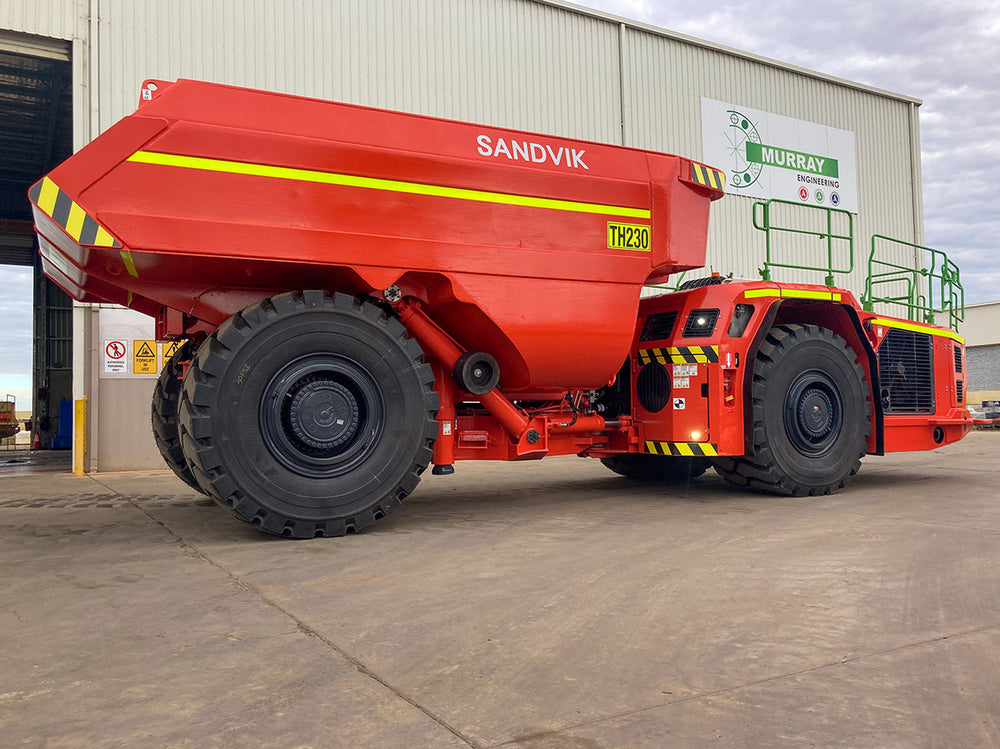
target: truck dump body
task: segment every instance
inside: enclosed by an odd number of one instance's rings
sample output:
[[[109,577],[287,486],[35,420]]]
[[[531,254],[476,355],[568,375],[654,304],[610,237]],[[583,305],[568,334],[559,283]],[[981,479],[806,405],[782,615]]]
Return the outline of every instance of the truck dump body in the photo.
[[[51,173],[33,195],[47,273],[78,300],[109,300],[155,314],[164,305],[215,326],[254,300],[288,288],[331,287],[353,294],[379,292],[394,284],[423,298],[427,313],[462,345],[491,350],[502,365],[504,391],[542,391],[601,386],[621,367],[634,325],[641,285],[704,263],[709,201],[721,195],[715,172],[675,156],[192,81],[146,84],[149,101]],[[102,229],[99,241],[70,243],[51,223],[59,194]]]

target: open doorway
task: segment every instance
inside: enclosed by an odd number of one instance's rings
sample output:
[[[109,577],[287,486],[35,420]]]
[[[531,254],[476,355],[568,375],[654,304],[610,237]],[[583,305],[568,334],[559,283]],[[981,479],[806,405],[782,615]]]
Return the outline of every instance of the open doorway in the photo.
[[[5,315],[0,325],[0,398],[6,402],[8,392],[16,397],[16,409],[19,414],[29,411],[34,430],[31,437],[36,446],[44,448],[71,447],[72,423],[72,300],[42,275],[38,260],[27,191],[32,184],[72,153],[72,72],[69,43],[0,31],[0,314]],[[32,332],[25,339],[25,326]]]

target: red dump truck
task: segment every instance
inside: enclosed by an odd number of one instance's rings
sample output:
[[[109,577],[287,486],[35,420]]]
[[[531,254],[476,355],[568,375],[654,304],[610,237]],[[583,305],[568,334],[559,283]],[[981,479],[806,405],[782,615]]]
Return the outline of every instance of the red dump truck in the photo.
[[[964,403],[964,346],[951,330],[864,312],[850,291],[824,286],[707,278],[688,283],[680,291],[641,299],[643,287],[704,266],[710,203],[723,196],[725,174],[707,165],[673,155],[194,81],[146,81],[139,108],[34,185],[30,192],[45,273],[78,301],[119,303],[155,317],[157,338],[186,341],[163,369],[154,393],[151,421],[163,458],[181,479],[269,533],[290,537],[334,536],[361,529],[397,508],[432,462],[435,474],[450,474],[459,460],[522,460],[570,454],[601,459],[611,470],[631,478],[686,482],[712,466],[735,487],[792,495],[828,494],[847,485],[865,454],[931,449],[963,438],[973,424]]]

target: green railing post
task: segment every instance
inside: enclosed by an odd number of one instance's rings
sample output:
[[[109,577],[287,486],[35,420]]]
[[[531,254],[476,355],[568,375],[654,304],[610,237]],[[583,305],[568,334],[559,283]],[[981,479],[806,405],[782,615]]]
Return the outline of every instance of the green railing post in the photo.
[[[825,272],[825,284],[831,287],[835,285],[835,274],[848,274],[854,271],[854,247],[853,214],[843,210],[776,199],[771,199],[764,201],[755,201],[753,205],[753,228],[765,232],[765,259],[764,266],[758,270],[761,278],[766,281],[772,280],[772,268],[786,268],[800,270]],[[778,232],[818,237],[826,241],[826,266],[814,266],[777,262],[772,255],[772,234]],[[778,225],[773,220],[771,208],[776,203],[810,211],[825,211],[825,231],[816,231]],[[847,268],[837,268],[834,263],[834,249],[833,244],[835,240],[846,241],[849,262]],[[839,234],[834,231],[834,213],[847,217],[847,234]]]
[[[873,311],[875,303],[895,304],[906,307],[908,319],[935,324],[937,314],[947,314],[949,328],[955,329],[964,318],[964,292],[958,267],[940,250],[881,235],[872,235],[865,291],[862,301],[865,310]],[[930,260],[929,267],[914,268],[877,257],[877,248],[880,242],[920,251]],[[905,293],[901,295],[878,295],[878,286],[890,284],[905,284]],[[926,280],[926,295],[921,292],[921,279]]]

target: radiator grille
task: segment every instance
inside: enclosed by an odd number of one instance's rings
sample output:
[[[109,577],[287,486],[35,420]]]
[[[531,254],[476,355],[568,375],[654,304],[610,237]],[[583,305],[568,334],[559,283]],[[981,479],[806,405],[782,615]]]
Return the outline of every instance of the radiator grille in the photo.
[[[636,394],[640,404],[647,412],[656,413],[663,409],[670,400],[671,392],[671,384],[668,372],[662,365],[656,362],[652,362],[641,369],[636,382]]]
[[[956,396],[958,404],[962,404],[964,401],[963,381],[959,380],[956,380]]]
[[[640,341],[666,340],[670,337],[678,314],[677,310],[668,312],[651,315],[647,317],[640,335]]]
[[[899,329],[891,329],[878,350],[880,383],[883,408],[886,414],[919,413],[934,413],[934,394],[932,340],[930,335]]]
[[[955,373],[962,373],[963,370],[962,365],[962,347],[958,343],[954,343],[953,345],[955,368]]]

